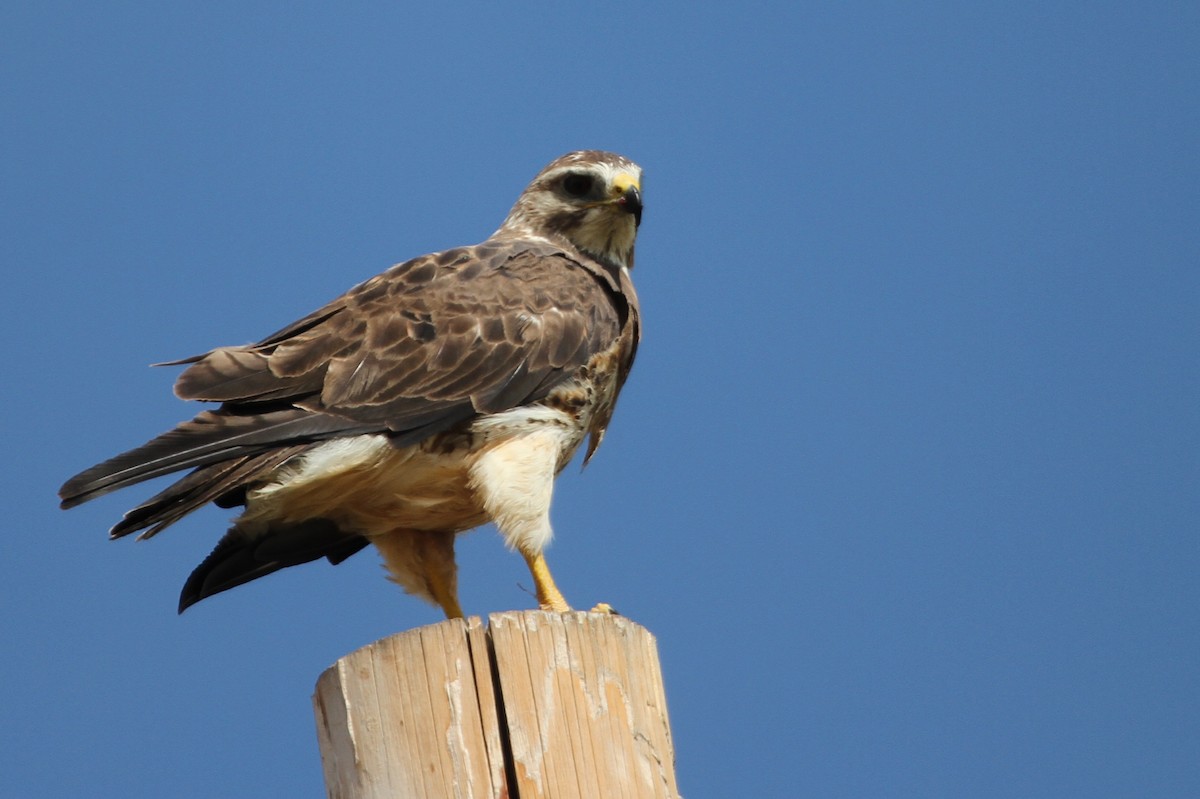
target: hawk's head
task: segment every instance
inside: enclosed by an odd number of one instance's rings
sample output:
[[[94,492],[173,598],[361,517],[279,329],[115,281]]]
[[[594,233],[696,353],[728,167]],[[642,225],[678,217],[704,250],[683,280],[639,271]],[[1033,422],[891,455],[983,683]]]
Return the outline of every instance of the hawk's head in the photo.
[[[558,158],[541,171],[521,195],[498,232],[538,236],[553,240],[565,240],[578,249],[604,262],[620,267],[632,267],[635,236],[642,214],[641,167],[620,155],[602,151],[576,151]]]

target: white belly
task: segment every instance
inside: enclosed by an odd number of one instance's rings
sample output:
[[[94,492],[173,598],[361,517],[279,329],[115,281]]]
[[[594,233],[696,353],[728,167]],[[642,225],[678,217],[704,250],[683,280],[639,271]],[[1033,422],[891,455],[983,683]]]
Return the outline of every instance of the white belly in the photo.
[[[541,406],[531,406],[478,419],[468,434],[432,440],[397,450],[384,435],[365,435],[324,442],[280,467],[269,484],[250,492],[239,526],[251,533],[256,523],[273,521],[296,522],[316,518],[330,519],[343,530],[374,537],[400,529],[462,532],[492,520],[484,498],[502,490],[520,493],[531,472],[552,470],[549,479],[569,462],[584,435],[573,418],[557,410]],[[481,481],[487,482],[489,490],[481,493]]]

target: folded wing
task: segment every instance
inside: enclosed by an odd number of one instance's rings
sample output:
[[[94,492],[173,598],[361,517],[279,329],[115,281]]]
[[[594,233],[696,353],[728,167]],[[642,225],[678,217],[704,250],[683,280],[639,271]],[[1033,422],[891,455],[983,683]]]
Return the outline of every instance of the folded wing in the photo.
[[[401,446],[447,430],[476,416],[538,401],[616,339],[628,310],[611,277],[541,243],[491,242],[414,259],[370,279],[328,305],[253,345],[220,348],[176,363],[188,365],[174,387],[180,398],[222,403],[139,447],[89,469],[68,481],[59,492],[65,508],[132,484],[186,468],[202,470],[170,487],[171,513],[132,510],[112,534],[130,533],[152,517],[156,531],[204,502],[214,500],[279,464],[268,454],[342,436],[385,433]]]

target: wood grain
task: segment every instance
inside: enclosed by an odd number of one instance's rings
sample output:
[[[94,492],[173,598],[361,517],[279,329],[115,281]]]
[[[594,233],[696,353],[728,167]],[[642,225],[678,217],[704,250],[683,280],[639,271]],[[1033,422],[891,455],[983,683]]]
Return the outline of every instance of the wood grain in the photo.
[[[592,613],[548,613],[532,611],[492,614],[486,628],[480,619],[452,620],[391,636],[343,657],[320,677],[313,700],[328,794],[333,799],[404,797],[603,799],[676,799],[674,756],[655,639],[647,630],[623,617]]]

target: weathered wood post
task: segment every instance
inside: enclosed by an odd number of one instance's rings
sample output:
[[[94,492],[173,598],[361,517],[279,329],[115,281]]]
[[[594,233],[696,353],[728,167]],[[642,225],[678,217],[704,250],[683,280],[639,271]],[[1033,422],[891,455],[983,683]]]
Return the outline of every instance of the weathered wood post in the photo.
[[[566,799],[677,799],[673,749],[655,639],[646,629],[620,616],[578,612],[563,614],[530,611],[491,614],[487,628],[478,617],[442,622],[388,637],[343,657],[320,676],[313,699],[328,795],[333,799],[535,798]]]

